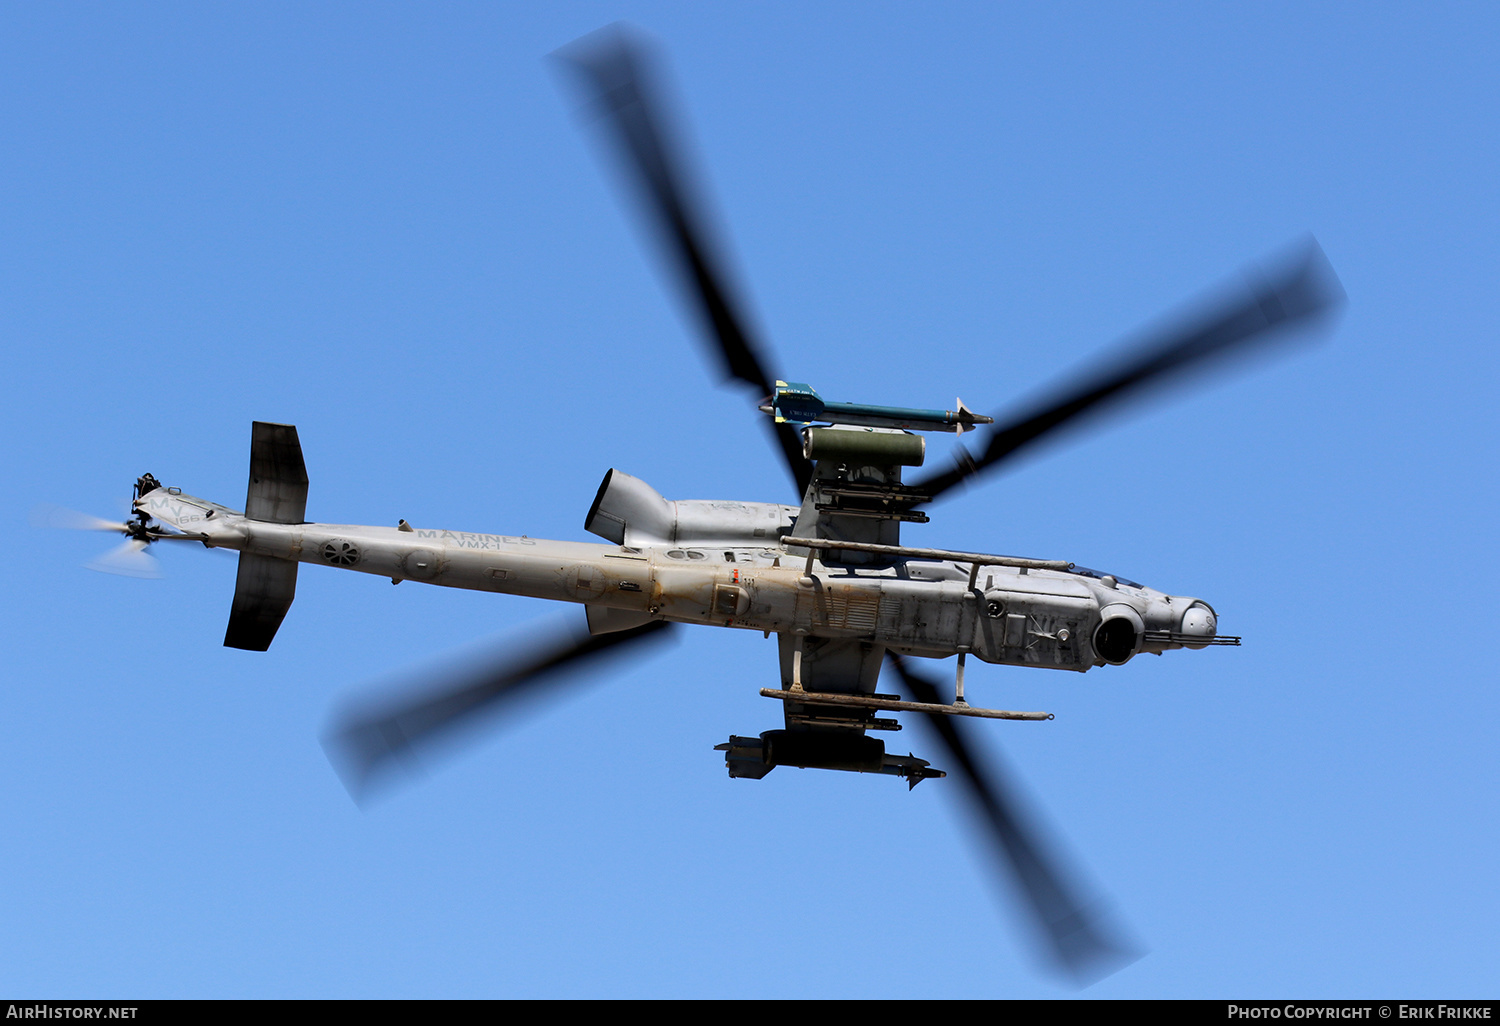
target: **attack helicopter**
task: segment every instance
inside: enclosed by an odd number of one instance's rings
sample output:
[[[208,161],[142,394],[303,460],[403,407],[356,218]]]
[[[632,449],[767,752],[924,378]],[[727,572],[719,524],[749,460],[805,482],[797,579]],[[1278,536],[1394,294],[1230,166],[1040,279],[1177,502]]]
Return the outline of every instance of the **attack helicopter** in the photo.
[[[959,400],[951,411],[827,401],[810,385],[775,378],[736,303],[686,183],[643,43],[612,28],[558,52],[632,176],[725,378],[747,389],[796,490],[796,503],[666,499],[645,481],[613,468],[606,473],[582,525],[601,541],[592,543],[426,528],[309,523],[305,519],[309,482],[297,429],[258,421],[252,427],[248,493],[242,511],[197,497],[144,474],[135,483],[130,520],[87,524],[128,536],[120,551],[98,568],[138,572],[151,544],[188,541],[239,553],[225,646],[268,650],[293,602],[299,563],[319,564],[409,582],[533,597],[582,605],[587,633],[395,701],[345,710],[328,739],[330,753],[356,798],[411,751],[524,690],[598,667],[609,656],[638,652],[683,624],[749,630],[778,635],[779,680],[759,693],[777,704],[782,725],[718,743],[729,777],[759,779],[781,766],[897,776],[910,787],[947,774],[924,757],[893,753],[877,735],[900,730],[899,713],[929,721],[980,812],[1058,964],[1082,980],[1099,976],[1129,956],[1104,922],[1091,914],[1021,818],[999,779],[980,763],[963,722],[974,719],[1045,720],[1052,714],[971,706],[963,688],[967,661],[1079,672],[1125,663],[1139,654],[1239,645],[1241,639],[1220,634],[1213,605],[1060,560],[904,545],[901,525],[929,522],[928,508],[1064,428],[1127,399],[1285,335],[1325,324],[1343,300],[1337,280],[1315,242],[1253,278],[1244,294],[1164,328],[1010,414],[979,416]],[[931,432],[960,436],[952,464],[923,474]],[[918,665],[955,657],[951,685],[942,685]],[[902,694],[879,690],[887,666]]]

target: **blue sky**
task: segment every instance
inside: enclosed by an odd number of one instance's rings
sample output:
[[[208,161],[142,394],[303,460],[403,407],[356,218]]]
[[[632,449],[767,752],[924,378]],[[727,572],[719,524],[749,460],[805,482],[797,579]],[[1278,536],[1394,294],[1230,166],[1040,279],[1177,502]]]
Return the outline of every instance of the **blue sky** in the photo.
[[[1146,658],[1080,676],[972,666],[970,700],[1056,712],[1055,722],[988,724],[984,730],[1091,885],[1150,952],[1088,996],[1494,996],[1500,976],[1494,603],[1497,277],[1497,17],[1485,5],[963,5],[578,3],[538,12],[533,5],[51,5],[0,11],[0,300],[12,553],[2,592],[6,678],[0,693],[0,993],[45,996],[1046,996],[1072,993],[1039,968],[1012,897],[980,854],[952,786],[783,769],[758,782],[727,779],[715,742],[777,726],[775,643],[745,632],[694,630],[675,648],[527,708],[368,812],[350,803],[317,743],[335,702],[381,681],[415,679],[478,643],[516,644],[578,611],[308,568],[270,653],[222,649],[235,563],[219,552],[167,551],[163,581],[106,577],[81,568],[111,541],[27,526],[37,501],[117,515],[138,473],[238,506],[252,419],[297,423],[307,457],[312,519],[584,538],[581,522],[604,471],[617,466],[676,498],[788,499],[786,481],[740,392],[721,388],[622,188],[544,55],[601,25],[625,18],[657,38],[739,277],[783,375],[847,401],[999,410],[1313,232],[1349,293],[1346,315],[1328,338],[1062,438],[905,533],[912,543],[1069,559],[1212,602],[1244,647]],[[937,742],[913,722],[899,742],[940,765]]]

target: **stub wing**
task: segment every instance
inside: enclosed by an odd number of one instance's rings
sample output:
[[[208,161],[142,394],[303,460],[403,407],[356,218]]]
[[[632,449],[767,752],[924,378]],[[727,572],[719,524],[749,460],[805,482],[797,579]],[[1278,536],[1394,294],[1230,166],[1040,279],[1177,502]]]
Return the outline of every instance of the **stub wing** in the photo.
[[[874,709],[818,702],[818,695],[875,696],[885,648],[866,641],[818,638],[784,634],[779,635],[783,691],[805,693],[806,699],[784,699],[785,729],[764,731],[756,738],[734,736],[716,748],[725,752],[729,776],[759,779],[779,765],[887,774],[904,777],[911,788],[923,779],[946,775],[913,755],[901,756],[888,754],[882,741],[867,734],[873,730],[893,731],[902,729],[894,719],[878,718]]]
[[[778,638],[782,690],[792,690],[798,686],[811,696],[821,692],[850,695],[874,695],[885,651],[883,646],[863,641],[780,634]],[[870,710],[842,709],[832,706],[818,706],[815,702],[799,703],[788,700],[785,704],[786,728],[799,730],[832,729],[865,731],[899,729],[893,720],[875,720]]]

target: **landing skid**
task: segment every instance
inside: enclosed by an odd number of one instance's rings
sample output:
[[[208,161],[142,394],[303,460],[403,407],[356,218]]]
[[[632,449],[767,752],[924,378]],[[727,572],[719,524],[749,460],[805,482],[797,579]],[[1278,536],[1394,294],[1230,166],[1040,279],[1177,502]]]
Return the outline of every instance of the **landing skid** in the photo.
[[[1055,719],[1054,714],[1040,711],[1010,711],[979,708],[967,705],[911,702],[888,696],[873,695],[869,696],[807,691],[801,688],[781,689],[762,688],[759,693],[764,697],[813,705],[829,705],[902,712],[917,712],[934,714],[966,716],[996,719],[1037,721]]]

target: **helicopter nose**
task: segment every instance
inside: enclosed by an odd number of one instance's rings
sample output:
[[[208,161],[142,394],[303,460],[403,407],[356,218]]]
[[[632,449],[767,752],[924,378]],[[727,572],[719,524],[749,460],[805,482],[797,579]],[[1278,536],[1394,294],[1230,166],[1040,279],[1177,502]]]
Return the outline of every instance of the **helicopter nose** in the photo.
[[[1206,648],[1210,640],[1216,636],[1216,613],[1203,602],[1194,602],[1183,614],[1180,626],[1180,634],[1195,638],[1201,638],[1205,641],[1196,644],[1190,641],[1184,641],[1185,648],[1194,649]]]

